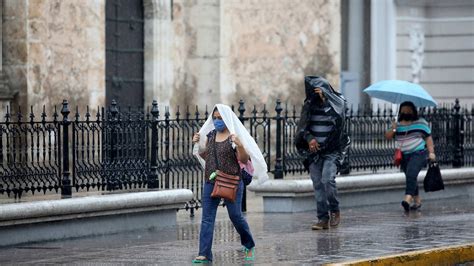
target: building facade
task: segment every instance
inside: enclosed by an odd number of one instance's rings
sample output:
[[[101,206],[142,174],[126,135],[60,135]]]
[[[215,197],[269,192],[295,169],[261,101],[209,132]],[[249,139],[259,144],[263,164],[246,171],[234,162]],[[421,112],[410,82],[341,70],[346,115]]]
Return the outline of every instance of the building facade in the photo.
[[[324,75],[337,86],[339,81],[340,59],[340,1],[308,0],[247,0],[241,1],[191,0],[2,0],[2,19],[3,43],[2,72],[8,85],[2,87],[3,101],[27,112],[27,106],[33,106],[36,111],[44,105],[48,108],[61,103],[64,98],[82,110],[88,105],[93,112],[99,106],[109,105],[114,98],[121,106],[148,107],[153,99],[158,100],[160,106],[212,105],[218,102],[234,104],[242,97],[251,105],[271,104],[278,98],[296,104],[301,103],[304,96],[303,79],[305,75]]]
[[[362,0],[343,0],[341,4],[342,22],[342,52],[341,89],[353,105],[372,103],[376,105],[387,104],[375,99],[370,99],[362,93],[362,89],[377,81],[389,79],[399,79],[419,83],[441,104],[447,103],[452,104],[458,97],[463,106],[474,104],[474,1],[468,0],[382,0],[378,1]]]
[[[146,108],[154,98],[162,106],[211,106],[218,102],[236,104],[242,97],[249,105],[272,106],[277,97],[287,103],[299,105],[304,97],[303,80],[304,75],[324,75],[345,94],[350,104],[384,104],[369,98],[361,91],[369,85],[383,79],[401,79],[420,83],[439,103],[452,102],[459,97],[462,104],[474,104],[474,2],[470,0],[344,0],[338,1],[310,0],[82,0],[1,0],[1,34],[0,97],[3,113],[6,105],[28,112],[31,105],[36,111],[45,106],[50,109],[65,99],[83,111],[88,105],[92,111],[115,100],[123,107]]]

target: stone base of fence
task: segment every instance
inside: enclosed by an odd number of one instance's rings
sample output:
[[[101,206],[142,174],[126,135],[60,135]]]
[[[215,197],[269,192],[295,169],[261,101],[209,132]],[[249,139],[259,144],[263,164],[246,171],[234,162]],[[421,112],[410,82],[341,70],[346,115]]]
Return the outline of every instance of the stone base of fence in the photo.
[[[51,200],[21,203],[6,204],[0,205],[0,246],[12,245],[31,242],[89,236],[145,229],[158,229],[176,224],[176,211],[193,198],[192,190],[182,189],[177,190],[155,191],[85,197],[57,200]]]
[[[389,203],[399,203],[404,195],[405,183],[405,177],[403,173],[391,173],[387,174],[376,174],[353,176],[336,177],[340,203],[341,208]],[[306,179],[304,180],[269,180],[261,184],[251,184],[248,189],[255,192],[257,196],[263,197],[263,211],[269,213],[282,212],[286,213],[291,212],[298,212],[315,210],[316,204],[311,180]],[[420,195],[424,200],[465,196],[470,196],[474,195],[474,168],[442,169],[442,174],[446,190],[426,193],[423,190],[423,181],[426,171],[422,171],[418,176],[418,180],[420,188]]]

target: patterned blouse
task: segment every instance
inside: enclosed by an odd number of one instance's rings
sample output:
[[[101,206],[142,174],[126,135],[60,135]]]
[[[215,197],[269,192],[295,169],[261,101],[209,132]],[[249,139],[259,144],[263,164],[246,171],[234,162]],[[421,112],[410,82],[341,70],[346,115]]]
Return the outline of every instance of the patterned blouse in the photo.
[[[233,149],[230,137],[224,141],[220,142],[215,142],[216,135],[216,131],[213,131],[208,134],[208,141],[206,154],[203,156],[206,161],[205,170],[205,178],[206,182],[209,182],[209,175],[217,169],[216,158],[213,152],[217,152],[217,158],[220,170],[228,174],[235,175],[240,175],[240,167],[236,155],[236,151]]]

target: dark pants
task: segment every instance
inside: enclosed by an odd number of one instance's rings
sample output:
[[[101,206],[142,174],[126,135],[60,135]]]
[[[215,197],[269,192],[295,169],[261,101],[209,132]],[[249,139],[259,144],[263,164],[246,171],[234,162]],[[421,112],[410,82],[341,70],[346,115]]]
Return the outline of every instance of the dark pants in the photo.
[[[417,196],[419,195],[419,191],[417,179],[418,175],[422,168],[426,167],[427,161],[427,154],[426,150],[421,150],[423,151],[419,151],[407,154],[403,154],[401,164],[401,168],[405,174],[406,178],[406,195]]]
[[[321,155],[316,161],[311,163],[309,168],[311,179],[312,179],[317,207],[317,216],[319,220],[325,221],[329,221],[329,211],[334,212],[339,211],[339,202],[337,198],[337,189],[335,179],[337,172],[337,164],[338,154],[336,153],[331,154]]]
[[[199,256],[205,256],[207,259],[212,260],[212,253],[211,248],[212,248],[214,225],[218,206],[220,202],[221,198],[213,198],[210,196],[215,183],[205,182],[202,197],[202,219],[199,244]],[[241,244],[249,249],[253,248],[255,244],[248,225],[241,211],[241,205],[244,186],[241,180],[237,193],[237,197],[234,203],[225,200],[225,204],[230,218],[241,239]]]

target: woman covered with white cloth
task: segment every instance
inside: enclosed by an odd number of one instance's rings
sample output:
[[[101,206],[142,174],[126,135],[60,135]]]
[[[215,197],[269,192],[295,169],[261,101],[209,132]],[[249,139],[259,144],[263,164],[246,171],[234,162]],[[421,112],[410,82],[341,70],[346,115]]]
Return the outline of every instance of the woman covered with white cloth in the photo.
[[[210,197],[214,187],[213,175],[217,169],[230,175],[234,175],[241,172],[239,161],[244,164],[250,159],[255,170],[254,175],[260,183],[268,179],[266,162],[254,139],[250,135],[233,111],[228,106],[221,104],[217,104],[209,117],[198,133],[194,134],[193,141],[195,144],[193,153],[199,160],[205,171],[205,179],[202,197],[202,218],[199,243],[199,253],[192,263],[208,263],[213,260],[211,248],[212,248],[214,225],[218,206],[221,199]],[[255,243],[251,233],[247,222],[241,212],[241,204],[244,186],[242,180],[240,180],[237,192],[237,196],[235,202],[225,200],[225,205],[227,209],[229,217],[240,236],[245,254],[245,260],[254,260],[255,256]],[[216,168],[218,163],[219,169]]]

